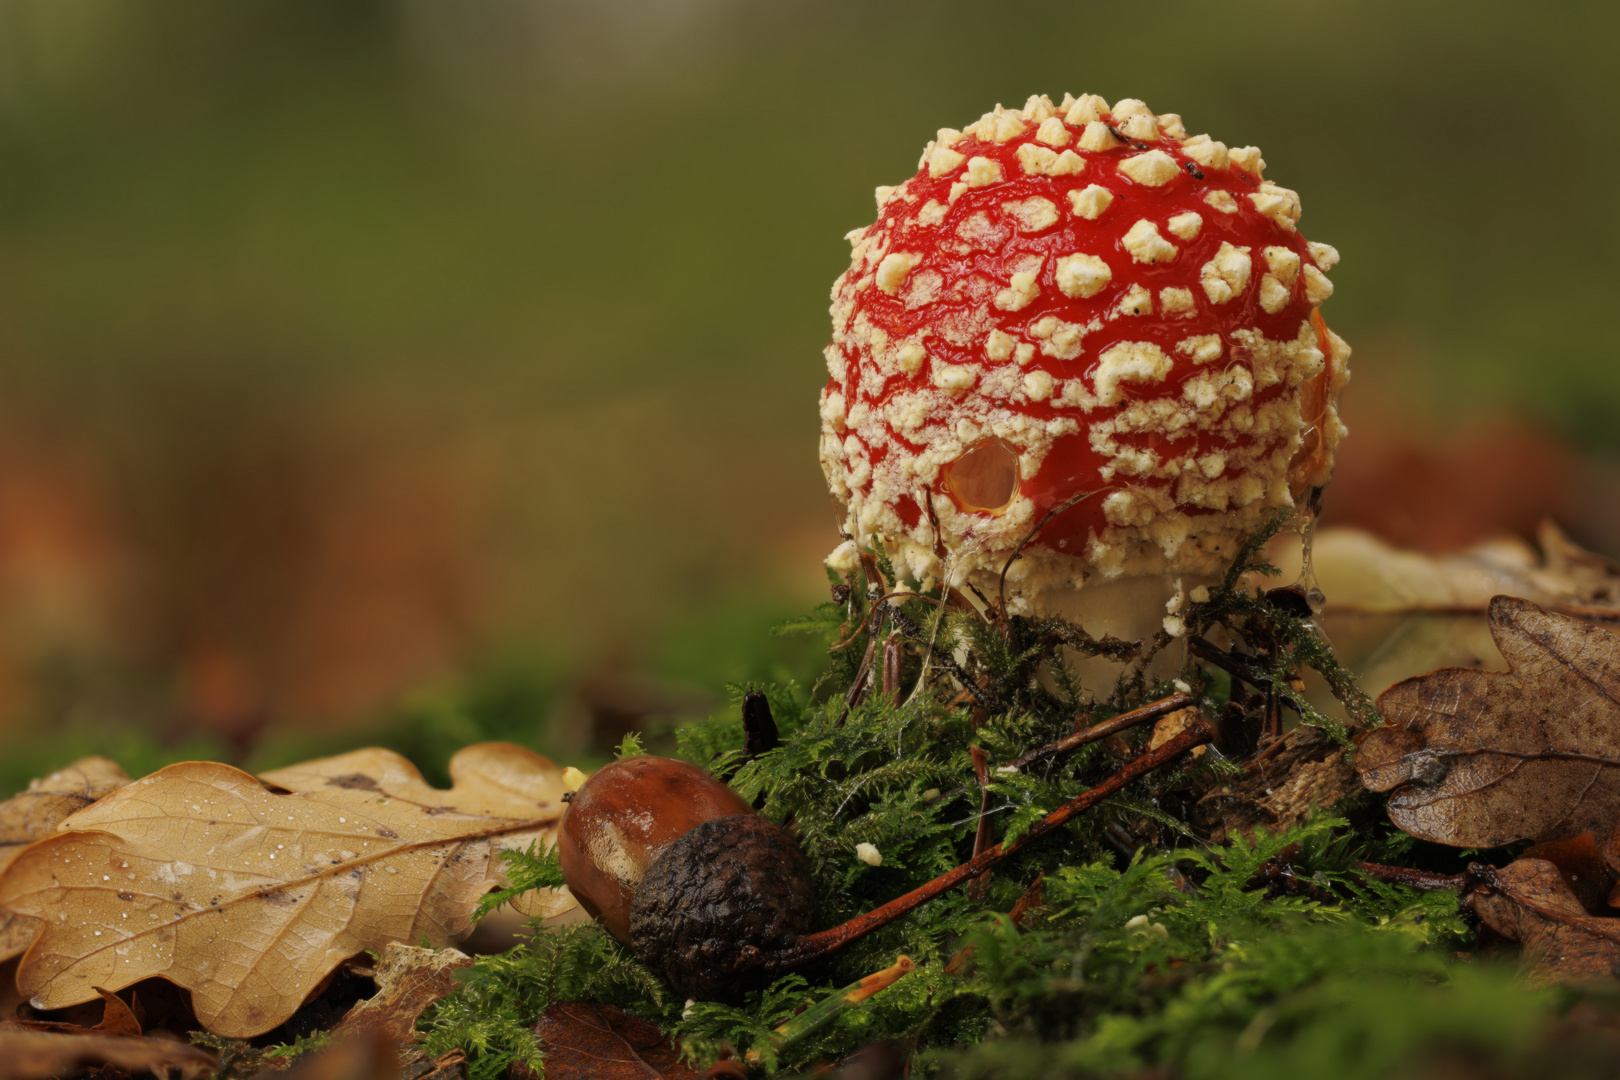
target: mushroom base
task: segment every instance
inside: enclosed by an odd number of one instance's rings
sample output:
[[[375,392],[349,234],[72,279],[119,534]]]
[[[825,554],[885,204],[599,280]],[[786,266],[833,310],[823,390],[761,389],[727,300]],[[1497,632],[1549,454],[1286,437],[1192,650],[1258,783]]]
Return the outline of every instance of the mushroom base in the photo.
[[[1213,584],[1214,578],[1154,574],[1091,582],[1082,589],[1050,589],[1038,595],[1031,604],[1038,613],[1056,615],[1078,624],[1095,638],[1112,635],[1121,639],[1146,641],[1163,630],[1179,595],[1185,603],[1186,592],[1199,585]],[[1084,686],[1097,698],[1107,697],[1129,666],[1101,657],[1085,656],[1071,649],[1065,652]],[[1146,670],[1149,682],[1175,677],[1185,660],[1185,644],[1177,639],[1157,655]]]

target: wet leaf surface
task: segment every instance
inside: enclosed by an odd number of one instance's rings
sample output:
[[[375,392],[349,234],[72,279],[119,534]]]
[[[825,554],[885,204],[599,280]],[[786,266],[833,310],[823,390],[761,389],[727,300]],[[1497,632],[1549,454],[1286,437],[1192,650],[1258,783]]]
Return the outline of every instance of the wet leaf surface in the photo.
[[[214,763],[181,763],[130,784],[64,821],[65,831],[25,850],[0,879],[0,904],[46,924],[17,970],[18,987],[41,1009],[94,999],[98,986],[115,990],[156,975],[190,989],[198,1018],[212,1033],[249,1038],[285,1022],[329,973],[350,956],[400,940],[442,945],[467,934],[478,899],[506,882],[497,852],[548,839],[562,810],[560,770],[538,754],[509,744],[486,744],[465,749],[450,762],[454,786],[446,792],[428,787],[404,758],[386,751],[365,751],[267,775],[290,794],[277,794],[241,770]]]
[[[62,820],[129,782],[129,777],[115,762],[103,757],[86,757],[51,775],[32,781],[27,790],[0,804],[0,873],[5,870],[25,846],[52,834]],[[22,953],[38,932],[38,921],[0,907],[0,963]]]
[[[545,1054],[544,1070],[545,1080],[698,1080],[700,1074],[679,1061],[679,1052],[654,1024],[609,1005],[593,1002],[561,1003],[548,1010],[533,1027]]]
[[[1461,847],[1494,847],[1522,839],[1551,840],[1591,831],[1607,835],[1620,809],[1620,637],[1580,620],[1548,612],[1525,600],[1501,596],[1490,602],[1492,636],[1512,669],[1507,672],[1444,669],[1397,684],[1380,697],[1379,706],[1390,725],[1366,734],[1354,762],[1367,789],[1391,792],[1387,805],[1391,821],[1412,836]]]
[[[1501,935],[1522,945],[1522,968],[1528,982],[1539,984],[1611,977],[1620,971],[1620,918],[1599,917],[1588,914],[1556,865],[1544,859],[1521,858],[1503,869],[1489,872],[1488,890],[1474,893],[1470,902],[1483,922]]]

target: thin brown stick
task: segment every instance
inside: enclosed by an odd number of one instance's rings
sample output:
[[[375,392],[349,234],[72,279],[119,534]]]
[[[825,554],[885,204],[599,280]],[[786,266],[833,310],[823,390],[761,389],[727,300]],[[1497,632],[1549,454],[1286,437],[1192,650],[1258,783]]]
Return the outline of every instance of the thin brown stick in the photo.
[[[1027,832],[1010,846],[1000,844],[891,902],[830,929],[803,937],[795,944],[765,960],[767,971],[784,971],[821,958],[877,930],[953,888],[993,868],[1008,857],[1052,833],[1079,814],[1120,791],[1130,783],[1197,746],[1213,741],[1214,733],[1209,724],[1199,717],[1188,728],[1156,749],[1133,758],[1105,782],[1081,794],[1031,826]]]
[[[1459,890],[1471,884],[1474,880],[1468,872],[1452,875],[1441,875],[1430,871],[1366,862],[1356,862],[1352,868],[1356,873],[1390,884],[1401,885],[1425,891]]]
[[[869,631],[869,641],[856,674],[846,695],[845,706],[837,722],[837,726],[843,726],[850,711],[864,699],[870,680],[872,665],[884,619],[883,614],[888,609],[886,605],[873,609]]]
[[[1269,676],[1258,672],[1244,662],[1245,658],[1224,651],[1202,638],[1189,638],[1189,649],[1194,656],[1220,667],[1236,679],[1253,687],[1263,693],[1270,694],[1273,690],[1273,683]],[[1278,693],[1278,702],[1297,713],[1303,712],[1292,696]]]
[[[989,812],[991,794],[989,786],[989,760],[987,752],[977,743],[969,746],[970,756],[981,791],[981,803],[972,856],[976,858],[990,846],[991,832],[991,822]],[[990,871],[986,872],[969,885],[969,895],[975,900],[981,900],[990,883]]]
[[[884,643],[882,663],[882,692],[886,698],[898,705],[901,699],[901,690],[900,683],[903,671],[904,653],[903,640],[900,634],[892,633]]]
[[[1041,906],[1044,878],[1044,873],[1040,873],[1017,900],[1007,916],[1015,927],[1020,927],[1029,910]],[[947,973],[954,974],[959,972],[973,956],[973,946],[969,944],[960,949],[950,960],[945,969]]]
[[[1037,762],[1059,757],[1081,747],[1142,723],[1154,720],[1194,704],[1193,698],[1189,694],[1177,693],[1164,698],[1148,703],[1109,719],[1082,729],[1053,742],[1027,752],[1010,763],[1008,767],[1021,770]]]

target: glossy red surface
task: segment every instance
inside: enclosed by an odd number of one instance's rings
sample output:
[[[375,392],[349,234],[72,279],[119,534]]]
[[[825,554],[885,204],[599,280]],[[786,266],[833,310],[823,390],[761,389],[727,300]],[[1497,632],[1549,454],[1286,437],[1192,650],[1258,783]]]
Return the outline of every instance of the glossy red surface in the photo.
[[[1093,389],[1099,355],[1121,341],[1154,343],[1174,360],[1174,369],[1161,383],[1124,383],[1121,403],[1087,412],[1046,401],[1007,402],[1006,408],[1044,420],[1072,415],[1080,431],[1055,440],[1037,472],[1021,481],[1020,488],[1043,512],[1079,492],[1112,488],[1099,472],[1107,461],[1093,449],[1088,428],[1138,397],[1180,398],[1184,381],[1208,368],[1175,351],[1177,343],[1195,334],[1220,334],[1224,364],[1244,360],[1231,332],[1257,329],[1271,340],[1294,340],[1312,314],[1302,271],[1295,279],[1288,302],[1273,314],[1258,301],[1266,246],[1286,247],[1300,255],[1302,268],[1316,265],[1304,236],[1259,212],[1248,196],[1261,192],[1261,180],[1235,167],[1209,168],[1192,161],[1171,137],[1096,152],[1077,150],[1081,128],[1068,125],[1068,146],[1087,161],[1082,173],[1066,176],[1026,175],[1016,155],[1020,146],[1034,142],[1037,124],[1029,123],[1024,134],[999,145],[969,135],[951,148],[967,157],[987,157],[1000,165],[1004,181],[961,192],[941,225],[922,229],[910,221],[928,200],[947,203],[962,168],[932,180],[925,165],[903,188],[913,199],[891,198],[864,235],[891,228],[889,251],[922,253],[921,267],[944,276],[940,299],[908,307],[905,289],[893,296],[874,286],[860,290],[848,319],[864,318],[898,342],[929,326],[928,351],[933,363],[988,365],[982,333],[966,344],[954,344],[937,329],[987,310],[998,328],[1030,341],[1029,327],[1048,315],[1078,325],[1101,319],[1101,326],[1086,334],[1080,356],[1066,361],[1037,353],[1023,371],[1046,371],[1059,381],[1080,377]],[[869,377],[873,358],[845,344],[846,377],[828,384],[843,394],[849,410],[863,403],[876,413],[898,394],[919,390],[948,397],[934,386],[929,363],[912,375],[884,372],[881,379]],[[1212,304],[1199,285],[1199,270],[1225,243],[1249,248],[1254,265],[1245,291],[1223,304]],[[1111,269],[1112,281],[1093,298],[1066,297],[1054,281],[1058,258],[1078,252],[1100,257]],[[1103,528],[1101,493],[1070,509],[1042,532],[1038,543],[1079,554],[1089,530]],[[1247,446],[1251,439],[1186,429],[1171,440],[1155,435],[1120,435],[1119,442],[1159,450],[1162,457]],[[991,301],[1021,256],[1043,255],[1038,298],[1020,311],[997,311]],[[1136,262],[1121,242],[1127,231],[1141,218],[1157,223],[1161,234],[1180,249],[1174,260],[1152,265]],[[1332,375],[1331,362],[1312,387],[1277,385],[1255,390],[1251,403],[1256,410],[1280,394],[1299,395],[1307,423],[1321,419]],[[1170,154],[1181,171],[1160,187],[1136,184],[1117,166],[1130,157],[1156,150]],[[1003,206],[1036,195],[1059,209],[1058,223],[1032,235],[1015,229]],[[1114,200],[1095,222],[1072,214],[1068,195],[1093,185],[1108,189]],[[1153,314],[1108,319],[1128,289],[1136,283],[1151,289],[1156,299]],[[992,250],[966,250],[957,227],[982,212],[995,239]],[[1165,314],[1156,302],[1162,288],[1191,288],[1196,308],[1190,317]],[[1199,213],[1203,226],[1191,241],[1170,235],[1167,219],[1187,211]],[[893,496],[893,507],[908,526],[916,523],[918,491]],[[1230,192],[1238,212],[1223,214],[1204,200],[1213,191]],[[925,447],[918,437],[889,427],[893,441],[917,452]],[[864,448],[875,469],[889,449],[875,444]],[[1299,455],[1320,451],[1321,440],[1308,438]],[[952,491],[944,473],[932,489]],[[980,509],[956,497],[958,509]],[[1186,506],[1191,515],[1211,512]]]

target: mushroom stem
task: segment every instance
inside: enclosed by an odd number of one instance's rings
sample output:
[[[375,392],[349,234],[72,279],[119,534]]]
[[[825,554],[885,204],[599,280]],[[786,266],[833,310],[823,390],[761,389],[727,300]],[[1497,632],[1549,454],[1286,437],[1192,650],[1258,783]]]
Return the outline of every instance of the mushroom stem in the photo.
[[[1062,756],[1080,747],[1107,737],[1142,723],[1154,720],[1194,704],[1192,697],[1184,693],[1177,693],[1133,709],[1105,721],[1081,729],[1061,739],[1029,751],[1010,762],[1007,767],[1020,770],[1038,762]]]
[[[1085,792],[1043,818],[1011,845],[998,845],[889,903],[827,930],[807,935],[790,947],[767,958],[764,966],[772,973],[786,971],[824,957],[885,926],[945,892],[988,871],[1007,858],[1063,826],[1076,815],[1106,799],[1145,774],[1173,760],[1194,747],[1214,740],[1214,730],[1203,718],[1196,718],[1185,730],[1157,748],[1132,759],[1105,782]]]

